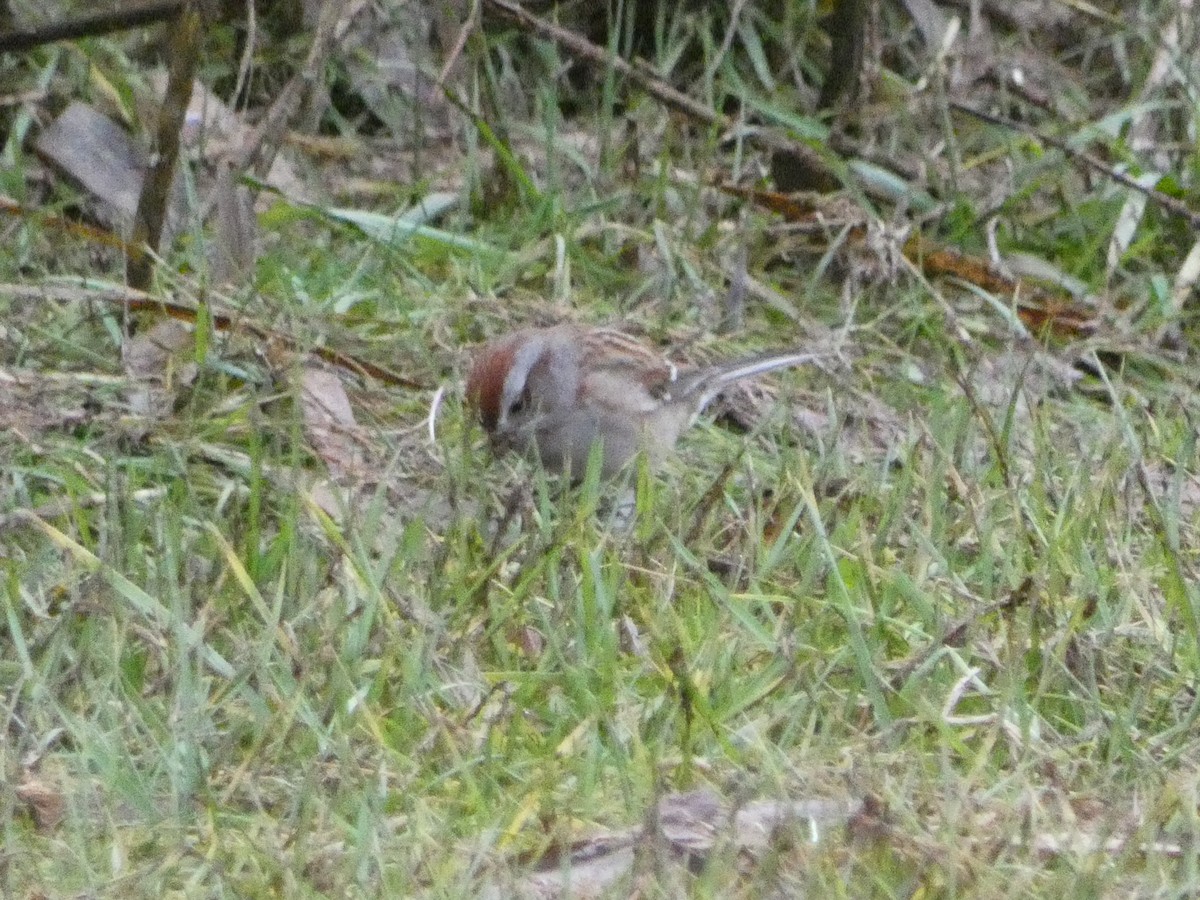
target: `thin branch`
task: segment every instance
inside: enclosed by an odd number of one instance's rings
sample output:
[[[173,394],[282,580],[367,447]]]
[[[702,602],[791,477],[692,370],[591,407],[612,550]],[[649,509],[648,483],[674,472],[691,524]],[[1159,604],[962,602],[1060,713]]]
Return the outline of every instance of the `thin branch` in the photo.
[[[141,27],[168,20],[178,15],[184,5],[185,0],[153,0],[145,3],[52,23],[35,28],[0,33],[0,53],[20,52],[51,43],[101,35],[117,31]]]
[[[1066,155],[1122,185],[1143,195],[1169,213],[1185,220],[1196,230],[1200,232],[1200,213],[1190,208],[1187,204],[1156,189],[1142,185],[1130,176],[1112,167],[1090,153],[1075,148],[1062,139],[1044,134],[1025,124],[986,112],[958,101],[950,101],[951,108],[989,123],[1024,134],[1060,151]]]

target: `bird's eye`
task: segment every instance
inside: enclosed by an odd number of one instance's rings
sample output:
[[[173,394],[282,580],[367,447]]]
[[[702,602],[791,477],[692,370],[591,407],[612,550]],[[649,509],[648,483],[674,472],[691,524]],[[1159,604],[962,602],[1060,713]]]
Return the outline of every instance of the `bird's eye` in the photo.
[[[529,407],[531,399],[531,392],[527,386],[521,394],[510,406],[508,412],[509,416],[518,415],[524,411]]]

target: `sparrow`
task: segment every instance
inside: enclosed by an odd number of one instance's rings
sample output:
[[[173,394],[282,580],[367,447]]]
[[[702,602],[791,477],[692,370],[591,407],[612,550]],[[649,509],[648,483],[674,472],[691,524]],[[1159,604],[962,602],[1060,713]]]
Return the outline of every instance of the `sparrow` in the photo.
[[[688,428],[717,394],[734,382],[777,369],[811,363],[818,356],[792,350],[733,360],[699,368],[679,367],[629,335],[613,329],[565,325],[522,329],[489,341],[475,353],[465,392],[497,451],[514,450],[538,456],[547,470],[567,473],[576,481],[584,475],[592,448],[599,445],[601,477],[614,477],[644,450],[652,467],[660,465],[670,454],[682,432]]]

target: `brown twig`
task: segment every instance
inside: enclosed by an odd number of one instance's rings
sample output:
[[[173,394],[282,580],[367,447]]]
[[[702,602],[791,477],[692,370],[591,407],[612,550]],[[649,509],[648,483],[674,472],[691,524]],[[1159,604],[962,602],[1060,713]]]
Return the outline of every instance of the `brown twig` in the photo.
[[[108,229],[70,220],[64,216],[49,214],[42,210],[23,206],[10,198],[0,195],[0,213],[26,220],[35,220],[42,226],[62,233],[74,235],[100,245],[118,248],[125,253],[131,252],[132,244]]]
[[[1085,336],[1096,332],[1099,324],[1097,310],[1061,292],[1045,289],[1025,279],[1015,278],[1000,271],[988,261],[930,241],[915,231],[902,250],[904,257],[929,278],[948,276],[957,278],[1000,297],[1012,298],[1016,311],[1022,322],[1031,332],[1039,335],[1048,329],[1052,333],[1065,338]]]
[[[831,62],[825,77],[817,103],[818,110],[830,110],[841,100],[847,105],[851,105],[859,92],[864,49],[867,17],[864,0],[839,0],[834,6],[828,28],[831,40],[830,56]]]
[[[92,14],[29,29],[0,33],[0,53],[21,52],[54,42],[97,36],[117,31],[145,26],[168,20],[178,15],[187,0],[152,0],[146,3],[126,6],[119,9]]]
[[[149,289],[153,274],[153,256],[146,250],[158,248],[172,190],[180,144],[180,138],[192,92],[201,36],[201,17],[197,6],[198,0],[189,0],[180,11],[170,35],[168,57],[170,61],[167,87],[160,110],[155,152],[144,179],[135,215],[131,244],[133,248],[127,259],[126,278],[131,287],[140,290]]]
[[[327,347],[303,348],[295,338],[250,321],[240,314],[215,307],[209,302],[206,316],[217,331],[228,333],[245,333],[264,343],[283,347],[295,353],[308,352],[330,364],[359,375],[365,375],[389,385],[424,391],[427,385],[376,364]],[[199,307],[153,296],[142,291],[109,289],[92,290],[69,286],[44,287],[12,284],[0,284],[0,295],[23,301],[36,302],[50,299],[68,302],[99,302],[136,312],[155,311],[193,325],[197,322]]]

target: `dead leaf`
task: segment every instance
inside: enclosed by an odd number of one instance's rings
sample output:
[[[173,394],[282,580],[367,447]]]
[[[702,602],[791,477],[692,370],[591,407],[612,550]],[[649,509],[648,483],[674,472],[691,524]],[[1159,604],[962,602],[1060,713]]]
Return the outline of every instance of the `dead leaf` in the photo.
[[[31,372],[16,372],[0,369],[0,434],[20,434],[28,438],[47,430],[76,428],[90,421],[94,415],[88,408],[88,375],[79,375]]]
[[[509,627],[508,634],[509,641],[519,647],[526,657],[532,660],[538,660],[544,651],[546,640],[540,631],[528,625]]]
[[[1183,523],[1191,523],[1200,513],[1200,474],[1168,463],[1162,459],[1146,460],[1145,469],[1148,486],[1163,505],[1177,508],[1179,517]]]
[[[100,203],[100,216],[125,234],[130,234],[149,160],[146,151],[120,126],[88,105],[75,100],[35,140],[35,151],[50,165],[79,184]],[[176,171],[163,230],[163,246],[167,245],[183,225],[188,208],[187,197],[182,175]]]
[[[355,419],[352,406],[339,377],[333,371],[309,367],[301,375],[300,406],[305,432],[315,452],[325,462],[334,478],[348,476],[361,477],[366,473],[365,438]]]
[[[1172,288],[1172,314],[1177,315],[1181,314],[1188,297],[1195,295],[1198,281],[1200,281],[1200,241],[1196,241],[1192,246],[1176,273],[1175,282]]]
[[[864,808],[861,800],[753,801],[736,810],[711,791],[705,789],[663,796],[647,816],[643,825],[613,832],[604,832],[573,842],[569,848],[552,848],[538,863],[539,870],[508,885],[491,887],[483,897],[601,897],[634,869],[636,855],[656,843],[668,851],[662,860],[694,870],[703,866],[718,847],[733,846],[741,855],[754,857],[772,848],[790,830],[801,826],[812,841],[820,838],[821,828],[849,823]]]
[[[133,414],[149,418],[160,418],[170,411],[179,389],[193,383],[198,373],[198,368],[190,352],[194,342],[192,331],[186,324],[175,319],[166,318],[139,332],[128,340],[122,347],[122,360],[124,369],[131,382],[127,395],[127,401]]]
[[[1035,405],[1048,395],[1056,391],[1068,389],[1082,378],[1082,374],[1069,363],[1047,352],[1037,349],[1026,351],[1013,348],[1008,351],[981,358],[973,371],[971,379],[977,398],[1001,417],[1005,413],[1010,403],[1016,402],[1015,411],[1022,421],[1027,421],[1031,403]]]
[[[306,426],[327,428],[338,426],[349,428],[357,427],[352,407],[341,381],[335,373],[323,369],[307,368],[302,375],[302,410]]]
[[[917,28],[927,49],[931,51],[937,51],[941,46],[943,37],[948,26],[947,15],[930,0],[902,0],[904,5]]]
[[[39,830],[46,831],[54,829],[64,818],[66,804],[64,795],[58,788],[38,778],[29,777],[14,789],[18,799],[28,807]]]

